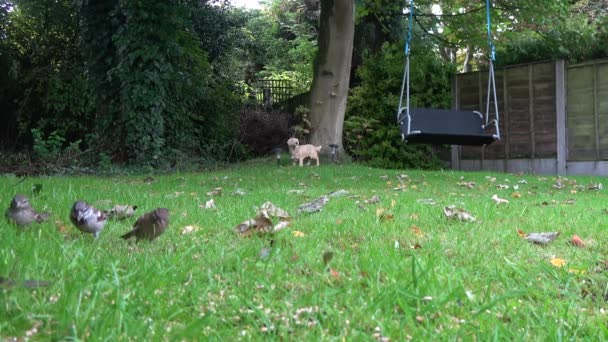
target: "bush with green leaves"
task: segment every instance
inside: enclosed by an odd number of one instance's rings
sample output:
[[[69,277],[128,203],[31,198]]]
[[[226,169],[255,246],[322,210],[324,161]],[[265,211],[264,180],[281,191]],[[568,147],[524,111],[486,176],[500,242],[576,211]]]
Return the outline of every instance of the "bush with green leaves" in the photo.
[[[359,117],[350,117],[345,121],[344,130],[344,144],[345,148],[350,154],[353,159],[374,167],[393,169],[415,168],[416,169],[438,169],[446,165],[433,152],[432,146],[424,145],[407,145],[402,142],[400,128],[396,125],[384,125],[379,120]]]

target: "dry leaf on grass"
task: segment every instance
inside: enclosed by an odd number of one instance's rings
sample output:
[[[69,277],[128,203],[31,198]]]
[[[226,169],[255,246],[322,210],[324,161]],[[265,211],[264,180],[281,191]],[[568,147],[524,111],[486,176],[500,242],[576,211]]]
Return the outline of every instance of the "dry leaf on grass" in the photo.
[[[496,177],[491,176],[487,176],[484,178],[490,182],[494,182],[496,181]]]
[[[328,196],[331,197],[342,197],[346,196],[350,194],[347,190],[341,189],[330,193]]]
[[[602,187],[602,183],[596,183],[598,184],[593,184],[589,185],[588,189],[591,190],[602,190],[603,186]]]
[[[306,212],[311,213],[321,211],[321,210],[329,201],[329,197],[324,195],[310,202],[302,204],[298,209],[298,212]]]
[[[457,185],[471,189],[475,187],[476,183],[474,182],[457,182]]]
[[[293,232],[293,236],[296,237],[303,237],[306,235],[303,232],[296,230],[294,231]]]
[[[577,235],[573,235],[571,239],[571,244],[576,247],[585,247],[586,245],[586,243]]]
[[[556,237],[560,235],[560,233],[558,232],[543,232],[539,233],[529,233],[524,239],[528,240],[529,242],[541,245],[546,245],[553,241]]]
[[[412,225],[411,228],[410,228],[413,234],[418,237],[423,237],[424,235],[424,234],[420,228],[415,225]]]
[[[517,230],[518,235],[522,238],[525,238],[529,235],[523,231],[524,230],[518,229]]]
[[[190,225],[189,225],[182,228],[181,233],[183,235],[192,233],[198,230],[199,228],[198,226]]]
[[[203,209],[215,209],[216,207],[214,199],[211,199],[207,201],[206,202],[203,206],[203,204],[199,204],[199,207]]]
[[[364,201],[365,204],[374,204],[380,202],[380,199],[378,195],[374,195],[369,199]]]
[[[55,223],[55,225],[57,229],[57,231],[63,234],[67,234],[69,230],[68,226],[65,223],[60,220],[56,220]]]
[[[514,192],[511,196],[514,198],[521,198],[521,194],[518,192]]]
[[[495,194],[494,194],[491,199],[495,201],[497,206],[498,205],[505,203],[508,204],[509,202],[508,200],[500,198]]]
[[[265,202],[258,210],[255,218],[247,220],[238,225],[234,228],[235,232],[245,236],[251,235],[254,231],[262,234],[267,233],[275,233],[287,227],[291,222],[291,218],[288,212],[276,206],[270,202]],[[275,224],[272,220],[272,218],[278,219],[278,223]]]
[[[115,205],[114,207],[108,210],[104,210],[104,212],[108,218],[113,219],[121,220],[133,216],[138,206],[134,205]]]
[[[496,185],[496,188],[499,189],[508,189],[511,187],[508,185],[503,184],[500,184]]]
[[[232,193],[235,195],[239,196],[243,196],[247,194],[248,193],[241,189],[237,189]]]
[[[435,205],[437,203],[434,199],[430,198],[426,199],[419,199],[418,198],[417,203],[431,205]]]
[[[443,211],[447,218],[452,219],[457,219],[461,221],[472,222],[476,221],[476,218],[474,217],[469,213],[460,208],[456,208],[456,207],[452,205],[453,206],[448,206],[443,208]]]
[[[212,190],[213,191],[207,192],[207,196],[220,196],[222,193],[223,189],[221,187],[217,187]]]

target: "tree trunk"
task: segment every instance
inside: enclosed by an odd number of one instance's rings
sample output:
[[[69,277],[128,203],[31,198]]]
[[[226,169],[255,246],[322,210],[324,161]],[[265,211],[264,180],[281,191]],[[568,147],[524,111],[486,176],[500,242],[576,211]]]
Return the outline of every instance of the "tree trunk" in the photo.
[[[321,0],[320,28],[318,38],[318,45],[319,49],[315,63],[313,82],[311,87],[310,100],[311,144],[324,146],[321,153],[326,154],[330,152],[329,144],[338,144],[340,152],[343,151],[342,142],[343,125],[349,87],[350,72],[353,46],[355,5],[354,0]]]

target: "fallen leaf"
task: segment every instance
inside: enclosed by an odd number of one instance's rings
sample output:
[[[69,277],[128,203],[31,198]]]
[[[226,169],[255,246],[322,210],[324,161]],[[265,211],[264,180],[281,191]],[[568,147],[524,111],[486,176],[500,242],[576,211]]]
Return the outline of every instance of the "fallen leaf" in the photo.
[[[213,191],[207,192],[207,196],[220,196],[222,193],[223,189],[221,187],[217,187],[212,190]]]
[[[573,235],[571,239],[571,244],[576,247],[585,247],[586,245],[586,243],[577,235]]]
[[[391,201],[391,208],[394,208],[397,202],[393,199]]]
[[[424,234],[420,228],[414,225],[412,225],[410,229],[415,236],[420,237],[424,236]]]
[[[380,200],[379,196],[377,195],[373,195],[369,200],[365,200],[364,203],[369,204],[374,204],[379,202]]]
[[[508,185],[503,184],[500,184],[496,185],[496,188],[499,189],[508,189],[511,187]]]
[[[233,193],[235,195],[239,196],[243,196],[247,194],[244,190],[240,189],[236,189]]]
[[[298,209],[298,212],[305,212],[312,213],[320,211],[329,201],[329,197],[324,195],[310,202],[302,204]]]
[[[566,260],[560,258],[554,257],[550,260],[550,262],[551,264],[556,267],[562,267],[566,265]]]
[[[381,207],[380,207],[376,209],[375,214],[378,218],[379,217],[384,213],[386,209]]]
[[[474,217],[469,213],[460,208],[456,208],[455,206],[446,206],[448,207],[444,207],[443,211],[447,218],[452,219],[457,219],[461,221],[473,222],[477,219]]]
[[[509,201],[508,200],[500,198],[499,198],[496,194],[492,196],[492,201],[493,199],[496,203],[496,205],[499,205],[503,203],[507,203],[508,205]]]
[[[527,234],[522,230],[520,229],[517,229],[517,231],[518,235],[522,238],[525,238],[529,235]]]
[[[380,221],[392,221],[394,219],[394,215],[389,213],[384,213],[379,217]]]
[[[69,230],[68,226],[60,220],[56,220],[55,223],[57,231],[61,233],[66,234]]]
[[[303,232],[296,230],[294,231],[293,232],[293,236],[296,237],[303,237],[306,235]]]
[[[204,205],[198,205],[203,209],[214,209],[216,208],[214,199],[211,199],[207,201],[206,202]]]
[[[327,196],[331,197],[342,197],[346,196],[350,194],[347,190],[342,189],[340,190],[339,190],[332,192]]]
[[[475,187],[476,183],[474,182],[457,182],[457,185],[471,189]]]
[[[410,246],[410,248],[415,250],[416,249],[420,249],[421,247],[422,246],[418,243],[413,244],[415,245]]]
[[[251,235],[255,230],[259,233],[275,233],[289,226],[291,222],[291,218],[288,212],[276,206],[270,202],[265,202],[258,210],[256,217],[245,221],[238,225],[234,228],[235,232],[245,236]],[[278,218],[280,221],[276,224],[273,223],[272,218]]]
[[[337,280],[340,278],[340,273],[337,271],[333,269],[330,269],[329,271],[332,277]]]
[[[418,221],[419,217],[420,216],[416,213],[411,213],[413,214],[410,214],[409,218],[414,221]]]
[[[552,241],[561,233],[558,232],[544,232],[540,233],[529,233],[527,237],[524,238],[530,242],[541,245],[546,245],[550,243]]]
[[[428,199],[418,199],[417,202],[418,203],[431,205],[435,205],[436,203],[436,201],[434,199],[430,198]]]
[[[496,181],[496,177],[488,176],[487,176],[484,178],[490,182],[494,182]]]
[[[589,185],[588,189],[591,190],[602,190],[603,186],[602,187],[602,183],[596,183],[598,184],[593,184]]]
[[[181,231],[182,236],[183,235],[185,234],[189,234],[198,230],[199,228],[197,226],[191,225],[187,225],[189,226],[185,226]]]
[[[511,196],[514,198],[521,198],[521,194],[518,192],[514,192]]]
[[[104,212],[108,218],[113,219],[121,220],[133,216],[138,206],[134,205],[115,205],[114,207],[108,210],[104,210]]]

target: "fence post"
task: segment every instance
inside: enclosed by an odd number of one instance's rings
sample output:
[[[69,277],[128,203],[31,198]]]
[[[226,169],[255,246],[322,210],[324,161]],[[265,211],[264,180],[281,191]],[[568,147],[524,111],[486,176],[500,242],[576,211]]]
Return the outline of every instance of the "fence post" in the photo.
[[[558,60],[555,64],[556,90],[556,117],[557,129],[556,133],[557,141],[557,175],[565,175],[567,171],[567,153],[566,108],[566,79],[565,60]]]
[[[455,74],[452,79],[451,89],[452,103],[452,108],[458,111],[459,107],[459,95],[460,93],[458,87],[458,74]],[[460,158],[459,154],[460,146],[456,145],[451,145],[451,168],[456,170],[460,170]]]

